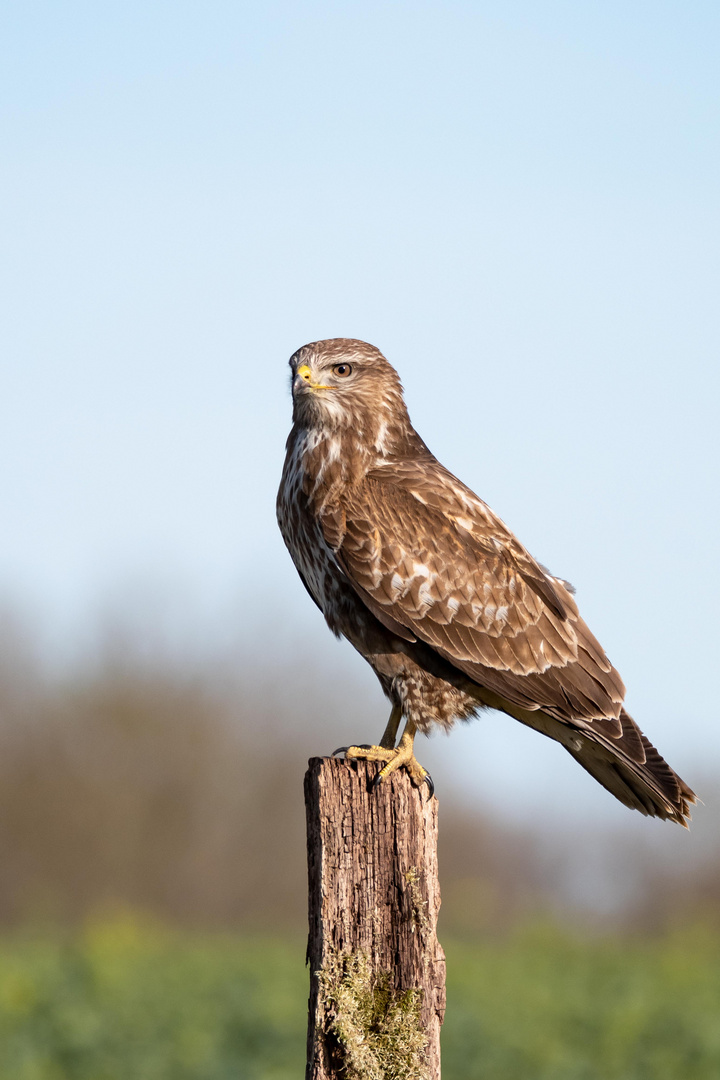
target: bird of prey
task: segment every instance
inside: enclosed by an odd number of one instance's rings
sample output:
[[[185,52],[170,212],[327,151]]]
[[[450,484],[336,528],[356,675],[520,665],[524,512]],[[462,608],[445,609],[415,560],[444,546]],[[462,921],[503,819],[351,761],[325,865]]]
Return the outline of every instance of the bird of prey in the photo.
[[[357,339],[334,339],[305,344],[290,359],[294,417],[277,502],[279,527],[302,581],[334,633],[347,639],[373,668],[393,709],[380,744],[343,747],[346,758],[362,758],[383,763],[376,782],[403,766],[416,786],[430,779],[413,754],[414,735],[436,726],[446,729],[488,707],[497,708],[559,743],[602,785],[629,808],[686,825],[695,794],[669,766],[623,708],[624,683],[580,615],[570,585],[541,566],[492,510],[435,458],[410,423],[398,374],[378,349]],[[396,735],[402,718],[406,723],[399,743]]]

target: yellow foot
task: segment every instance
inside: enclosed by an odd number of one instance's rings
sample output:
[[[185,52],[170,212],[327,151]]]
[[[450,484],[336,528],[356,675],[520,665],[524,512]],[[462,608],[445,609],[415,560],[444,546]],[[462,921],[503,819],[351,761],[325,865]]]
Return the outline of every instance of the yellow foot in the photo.
[[[335,751],[333,755],[344,753],[346,760],[361,759],[385,763],[375,778],[372,785],[374,790],[388,775],[401,768],[406,769],[414,786],[419,787],[424,783],[428,784],[430,798],[434,793],[434,784],[430,775],[417,761],[413,752],[413,739],[408,737],[405,733],[398,746],[391,749],[380,746],[365,745],[342,747]]]

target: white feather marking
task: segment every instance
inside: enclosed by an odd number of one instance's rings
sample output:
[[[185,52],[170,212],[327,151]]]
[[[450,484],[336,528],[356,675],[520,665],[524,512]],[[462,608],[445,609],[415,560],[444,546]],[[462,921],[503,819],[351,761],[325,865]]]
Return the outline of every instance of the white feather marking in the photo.
[[[384,454],[387,448],[387,439],[388,425],[386,421],[382,420],[379,426],[374,445],[379,452]]]
[[[331,436],[326,441],[327,462],[330,464],[335,463],[340,459],[342,446],[340,438],[336,436]]]
[[[293,456],[293,460],[298,463],[303,458],[306,453],[311,453],[316,449],[323,437],[323,433],[321,429],[306,430],[303,435],[296,443]]]
[[[323,395],[321,399],[322,408],[325,415],[332,420],[341,424],[345,422],[350,418],[347,410],[335,395]]]
[[[421,606],[430,607],[435,601],[431,594],[432,581],[426,579],[420,587],[418,594],[418,604]]]
[[[405,587],[405,581],[396,573],[394,573],[390,583],[390,587],[396,597],[402,592]]]
[[[465,508],[466,509],[472,511],[475,507],[472,499],[468,495],[467,491],[455,485],[451,485],[451,489],[456,496]]]
[[[383,577],[383,571],[378,567],[372,570],[371,578],[372,586],[373,590],[377,590],[379,587]]]

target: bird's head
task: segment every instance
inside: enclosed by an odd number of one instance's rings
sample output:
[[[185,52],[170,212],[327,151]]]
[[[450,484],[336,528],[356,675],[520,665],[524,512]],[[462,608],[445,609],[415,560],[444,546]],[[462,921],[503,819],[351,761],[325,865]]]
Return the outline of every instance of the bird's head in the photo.
[[[294,422],[300,426],[313,429],[322,428],[341,434],[346,431],[355,435],[367,445],[373,445],[381,455],[391,446],[394,436],[406,432],[410,425],[403,397],[402,385],[396,372],[377,348],[360,340],[339,338],[310,343],[299,349],[290,359]]]

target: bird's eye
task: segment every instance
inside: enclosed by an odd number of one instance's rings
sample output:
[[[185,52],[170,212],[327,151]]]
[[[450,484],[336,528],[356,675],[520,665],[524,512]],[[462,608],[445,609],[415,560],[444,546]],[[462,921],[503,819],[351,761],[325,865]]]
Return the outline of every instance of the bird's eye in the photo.
[[[343,378],[350,376],[353,370],[351,365],[346,363],[333,365],[333,371],[336,376]]]

